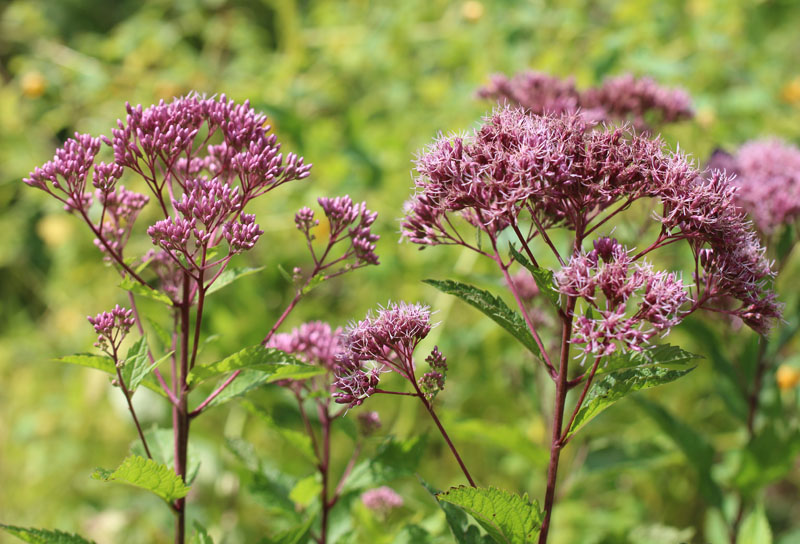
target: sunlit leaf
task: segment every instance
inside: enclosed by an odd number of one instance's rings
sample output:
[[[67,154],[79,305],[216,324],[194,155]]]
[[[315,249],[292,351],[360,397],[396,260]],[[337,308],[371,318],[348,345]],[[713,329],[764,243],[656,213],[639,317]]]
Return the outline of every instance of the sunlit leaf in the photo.
[[[436,499],[454,504],[472,516],[498,544],[526,544],[534,541],[540,530],[543,517],[537,501],[530,502],[527,495],[521,496],[495,488],[475,488],[464,486],[459,486],[437,494]]]
[[[87,540],[82,537],[75,534],[71,534],[56,530],[49,530],[17,527],[0,523],[0,528],[7,533],[17,537],[21,540],[33,544],[94,544],[94,541]]]
[[[91,478],[103,481],[123,483],[144,489],[153,493],[168,502],[185,497],[190,489],[174,471],[165,465],[143,457],[133,455],[126,458],[118,468],[114,470],[96,469]]]

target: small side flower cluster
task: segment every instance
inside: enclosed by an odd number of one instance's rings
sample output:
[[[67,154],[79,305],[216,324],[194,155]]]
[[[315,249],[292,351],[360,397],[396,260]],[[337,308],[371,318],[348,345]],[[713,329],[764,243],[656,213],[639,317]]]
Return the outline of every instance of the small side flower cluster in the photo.
[[[291,354],[307,363],[324,368],[328,372],[318,380],[282,380],[277,384],[299,390],[305,388],[311,390],[327,391],[331,387],[332,375],[340,367],[338,358],[343,348],[341,338],[342,328],[332,329],[329,324],[319,321],[305,323],[288,333],[281,333],[273,335],[264,345],[268,348],[276,348]]]
[[[424,305],[401,302],[390,304],[347,328],[344,334],[344,351],[340,358],[341,367],[337,372],[334,386],[340,391],[333,395],[336,403],[347,404],[351,407],[359,405],[367,398],[376,392],[381,372],[395,371],[417,387],[413,354],[420,341],[426,337],[432,328],[429,308]],[[436,349],[436,364],[444,364],[444,358]]]
[[[594,249],[590,252],[574,256],[566,266],[555,274],[556,285],[562,295],[582,298],[593,310],[590,315],[580,315],[575,319],[571,343],[585,345],[583,353],[606,357],[616,351],[618,344],[629,350],[641,351],[652,337],[659,333],[665,334],[682,320],[680,309],[689,299],[681,280],[671,273],[653,271],[652,266],[645,262],[635,263],[625,248],[614,239],[602,238],[594,241]],[[641,299],[637,303],[631,298],[638,293]],[[596,311],[601,317],[592,317]]]
[[[371,232],[371,228],[377,217],[377,213],[366,209],[366,203],[355,204],[349,196],[345,196],[333,198],[322,197],[317,200],[328,222],[328,239],[321,253],[314,246],[315,235],[312,230],[320,224],[313,210],[307,207],[300,209],[295,216],[295,225],[304,235],[315,264],[315,272],[327,271],[337,265],[343,265],[327,273],[328,278],[364,266],[380,264],[375,251],[376,244],[380,236]],[[349,243],[343,254],[335,258],[330,257],[331,249],[341,242]],[[353,261],[345,264],[349,260]]]
[[[478,90],[478,96],[522,107],[534,115],[580,114],[588,123],[619,121],[629,121],[637,130],[650,131],[653,122],[660,124],[675,122],[694,117],[690,97],[684,90],[663,88],[650,78],[637,78],[630,74],[608,78],[599,86],[578,91],[573,78],[561,79],[541,72],[523,72],[510,79],[500,74],[493,76],[489,85]]]
[[[422,246],[449,244],[464,246],[496,260],[500,258],[496,245],[499,233],[508,227],[524,246],[537,236],[545,237],[547,228],[564,226],[579,233],[589,232],[639,198],[659,199],[663,211],[654,217],[663,228],[656,242],[638,254],[635,260],[660,247],[685,239],[704,274],[694,280],[705,290],[695,298],[698,307],[719,311],[711,301],[728,297],[738,300],[742,306],[728,312],[737,315],[758,332],[765,332],[781,311],[767,285],[772,272],[763,249],[747,218],[733,205],[735,189],[729,178],[717,172],[709,179],[680,154],[666,151],[662,142],[620,127],[591,130],[579,115],[536,116],[517,108],[504,107],[495,111],[471,138],[442,138],[417,159],[417,192],[407,204],[401,229],[404,237]],[[472,244],[459,231],[455,214],[485,233],[492,242],[494,254]],[[701,254],[714,255],[699,263]]]
[[[385,517],[394,510],[403,506],[404,502],[401,496],[388,486],[381,486],[381,487],[369,490],[365,492],[361,495],[361,500],[365,507]]]
[[[719,151],[714,154],[709,162],[709,168],[726,170],[728,174],[736,175],[732,182],[738,189],[735,194],[735,201],[753,220],[758,229],[768,237],[783,225],[793,225],[800,215],[800,148],[778,140],[750,141],[743,145],[735,156]]]
[[[94,317],[88,316],[88,320],[98,335],[97,341],[94,345],[112,357],[116,359],[116,354],[123,340],[129,332],[135,322],[132,314],[132,310],[116,305],[110,312],[101,312]]]
[[[438,393],[444,389],[447,369],[446,358],[439,350],[436,345],[430,355],[425,359],[431,370],[418,379],[420,389],[428,399],[434,398]]]

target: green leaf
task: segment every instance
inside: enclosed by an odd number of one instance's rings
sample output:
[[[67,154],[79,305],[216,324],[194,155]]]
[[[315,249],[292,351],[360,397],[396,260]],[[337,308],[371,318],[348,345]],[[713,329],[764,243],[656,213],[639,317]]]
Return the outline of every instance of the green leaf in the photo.
[[[695,367],[689,367],[689,361],[697,357],[688,357],[683,350],[675,351],[674,349],[662,350],[651,349],[646,352],[645,360],[640,358],[641,354],[636,354],[629,352],[622,354],[617,358],[612,357],[609,363],[611,370],[604,369],[601,380],[592,386],[567,435],[571,436],[597,415],[627,395],[637,391],[654,387],[671,382],[689,373]],[[669,355],[663,364],[655,357]],[[637,366],[627,366],[646,360]]]
[[[318,463],[317,457],[314,451],[310,437],[306,433],[283,427],[277,424],[267,411],[249,401],[244,401],[240,404],[249,411],[260,418],[269,428],[275,431],[290,444],[308,460],[314,464]]]
[[[289,498],[302,508],[307,508],[314,500],[319,498],[323,486],[319,480],[318,474],[314,474],[300,480],[294,487],[289,494]]]
[[[797,456],[800,452],[800,433],[794,431],[787,434],[778,432],[775,425],[769,421],[748,443],[742,452],[742,458],[741,465],[734,479],[735,486],[747,496],[752,496],[760,489],[773,482],[780,480],[793,470]]]
[[[206,293],[208,295],[213,293],[241,278],[261,271],[265,268],[263,267],[246,267],[226,268],[209,287],[208,285]]]
[[[259,371],[249,370],[245,370],[216,397],[209,403],[208,407],[216,407],[243,396],[255,389],[267,384],[270,375]],[[216,386],[221,386],[224,380],[220,380],[220,383]]]
[[[540,291],[556,309],[561,309],[559,294],[555,287],[554,274],[551,270],[535,266],[511,244],[509,244],[509,249],[514,259],[525,267],[531,274],[536,284]]]
[[[165,351],[171,348],[172,344],[172,338],[170,333],[165,328],[158,324],[155,320],[147,319],[148,323],[153,329],[160,344],[161,350]]]
[[[126,276],[118,286],[122,289],[141,296],[172,306],[173,304],[172,300],[165,294],[152,288],[152,287],[142,284],[130,277]]]
[[[89,541],[78,535],[66,533],[58,530],[49,530],[17,527],[0,523],[0,528],[23,541],[34,544],[94,544],[94,541]]]
[[[132,455],[125,459],[119,467],[115,470],[96,469],[92,475],[93,479],[104,481],[124,483],[150,491],[169,503],[186,496],[190,489],[176,473],[165,465],[143,457]]]
[[[255,370],[272,375],[282,367],[289,365],[305,368],[309,366],[293,356],[275,348],[267,348],[259,344],[244,349],[219,361],[204,365],[196,365],[189,374],[187,381],[190,387],[212,378],[238,370],[245,369]]]
[[[643,398],[635,398],[637,403],[649,417],[655,421],[660,428],[676,445],[685,455],[697,473],[700,494],[713,506],[721,507],[723,498],[721,489],[711,476],[711,470],[714,463],[715,453],[714,449],[702,435],[675,417],[660,405]]]
[[[703,358],[702,356],[686,351],[679,347],[668,344],[654,346],[641,352],[631,351],[614,353],[605,360],[598,369],[596,376],[636,367],[657,366],[661,368],[667,368],[679,370],[685,369],[694,360]]]
[[[272,383],[283,380],[297,380],[295,381],[305,380],[329,372],[325,367],[310,365],[302,363],[300,365],[290,364],[283,366],[277,367],[274,373],[269,376],[266,383]],[[330,397],[330,394],[323,392],[325,397]]]
[[[194,521],[193,525],[195,530],[190,539],[190,544],[214,544],[213,539],[209,536],[207,531],[203,525],[196,521]]]
[[[471,515],[498,544],[524,544],[533,542],[540,530],[543,516],[536,501],[530,502],[526,493],[523,497],[495,488],[475,488],[464,486],[458,486],[436,495],[438,500],[452,503]]]
[[[122,378],[126,386],[131,393],[135,391],[138,386],[151,370],[156,366],[157,362],[151,365],[148,358],[148,347],[146,337],[142,336],[131,346],[126,355],[124,365],[121,371]]]
[[[764,511],[763,505],[759,504],[743,521],[736,539],[736,544],[773,544],[772,532],[768,520]]]
[[[301,291],[301,294],[305,295],[325,281],[326,277],[323,275],[318,275],[313,277],[309,280],[308,284],[303,287]]]
[[[113,360],[109,357],[83,353],[54,359],[58,362],[66,363],[100,370],[116,377],[116,368]],[[146,374],[140,385],[142,385],[164,397],[167,396],[156,379],[152,374]]]
[[[487,535],[481,534],[480,529],[475,525],[471,523],[469,517],[461,508],[449,503],[436,500],[437,504],[444,513],[449,526],[457,544],[490,544],[494,541]],[[435,499],[439,491],[420,478],[421,483],[425,488]]]
[[[154,460],[165,465],[171,469],[174,469],[174,437],[172,429],[159,428],[155,426],[143,432],[152,456]],[[187,484],[191,485],[198,473],[200,466],[199,457],[191,441],[188,446],[186,478]],[[145,457],[146,453],[140,439],[137,438],[131,445],[131,453],[138,456]]]
[[[446,293],[456,296],[481,311],[511,334],[530,351],[535,354],[542,355],[523,318],[516,312],[512,310],[499,298],[486,291],[470,285],[450,280],[443,281],[427,279],[422,281]]]

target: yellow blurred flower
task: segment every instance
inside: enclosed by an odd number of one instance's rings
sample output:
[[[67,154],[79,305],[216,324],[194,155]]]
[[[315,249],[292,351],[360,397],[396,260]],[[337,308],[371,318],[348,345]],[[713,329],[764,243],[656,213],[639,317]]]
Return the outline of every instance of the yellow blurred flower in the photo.
[[[800,382],[800,370],[788,365],[784,364],[779,366],[776,373],[776,381],[780,389],[785,391],[795,388]]]
[[[710,108],[705,107],[700,109],[696,112],[695,118],[699,125],[704,128],[708,128],[715,122],[716,118],[714,110]]]
[[[316,240],[327,240],[330,233],[330,224],[327,218],[321,218],[318,225],[312,228],[311,231]]]
[[[36,225],[36,231],[40,238],[50,247],[57,247],[63,245],[72,235],[72,231],[73,225],[70,217],[65,214],[63,215],[59,214],[57,215],[48,215],[42,218]]]
[[[29,98],[36,98],[40,96],[44,93],[46,86],[46,81],[43,75],[37,71],[32,71],[24,74],[21,79],[21,87],[23,95]]]
[[[795,104],[800,103],[800,76],[798,76],[788,82],[782,89],[781,94],[782,99],[786,102],[791,104]]]
[[[466,1],[462,6],[462,15],[465,19],[469,21],[474,22],[482,18],[483,14],[484,16],[485,9],[482,3],[478,1],[474,0]]]

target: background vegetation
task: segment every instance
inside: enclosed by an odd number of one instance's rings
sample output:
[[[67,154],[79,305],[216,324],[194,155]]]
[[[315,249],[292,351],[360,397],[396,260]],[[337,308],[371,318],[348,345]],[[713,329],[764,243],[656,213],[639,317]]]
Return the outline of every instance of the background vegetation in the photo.
[[[439,344],[451,363],[446,390],[439,399],[478,482],[543,495],[547,420],[538,414],[547,388],[539,387],[533,361],[477,313],[419,283],[424,277],[469,277],[492,289],[488,269],[468,255],[442,248],[420,253],[409,244],[397,244],[398,218],[412,185],[411,160],[437,133],[470,130],[491,105],[473,97],[491,73],[536,69],[562,76],[574,75],[582,87],[623,72],[652,76],[667,85],[685,87],[695,99],[697,119],[669,128],[664,137],[702,160],[717,146],[732,148],[749,139],[773,134],[800,143],[800,4],[790,0],[515,1],[219,0],[19,0],[0,4],[0,437],[0,522],[77,531],[102,543],[160,542],[169,534],[166,510],[147,494],[106,486],[88,478],[94,466],[115,467],[136,437],[119,394],[100,373],[51,363],[53,357],[87,350],[94,339],[86,318],[121,301],[113,271],[102,266],[88,234],[51,200],[21,184],[21,177],[51,157],[57,145],[75,131],[108,134],[127,102],[148,104],[192,91],[246,100],[269,115],[281,142],[315,164],[310,178],[284,187],[257,211],[267,233],[243,264],[267,266],[264,272],[236,283],[211,309],[204,330],[220,336],[205,349],[207,361],[260,341],[291,293],[278,268],[306,262],[292,220],[294,210],[321,196],[348,193],[379,212],[381,264],[318,287],[288,324],[321,318],[340,326],[389,298],[431,303],[442,324],[427,341]],[[564,493],[554,519],[553,542],[724,542],[702,492],[703,466],[628,399],[594,422],[587,439],[566,449]],[[225,543],[254,542],[274,530],[273,499],[219,435],[251,443],[256,453],[302,478],[311,471],[280,438],[238,405],[208,414],[192,432],[201,465],[191,512]],[[642,397],[657,400],[713,444],[714,477],[723,480],[731,462],[726,452],[741,442],[741,429],[718,390],[711,357],[687,379]],[[765,509],[778,543],[800,542],[800,474],[792,451],[779,481],[766,490]],[[443,516],[413,475],[393,481],[407,503],[386,522],[405,538],[402,528],[413,522],[446,536]],[[380,435],[412,436],[430,428],[415,402],[379,397],[373,404],[386,424]],[[462,482],[439,438],[432,433],[417,472],[439,489]],[[748,329],[729,336],[695,331],[669,340],[693,342],[692,350],[710,357],[716,348],[752,344],[754,336]],[[767,417],[797,418],[797,389],[779,391],[770,372],[765,398],[786,412],[770,412]],[[351,507],[363,543],[392,533],[354,500]],[[297,422],[289,397],[277,388],[259,392],[258,399],[289,425]],[[797,319],[792,264],[779,288],[788,304],[787,322]],[[139,394],[148,426],[169,417],[165,410],[146,410],[146,391]],[[351,440],[342,432],[337,460],[345,462]],[[800,366],[788,343],[789,364]]]

